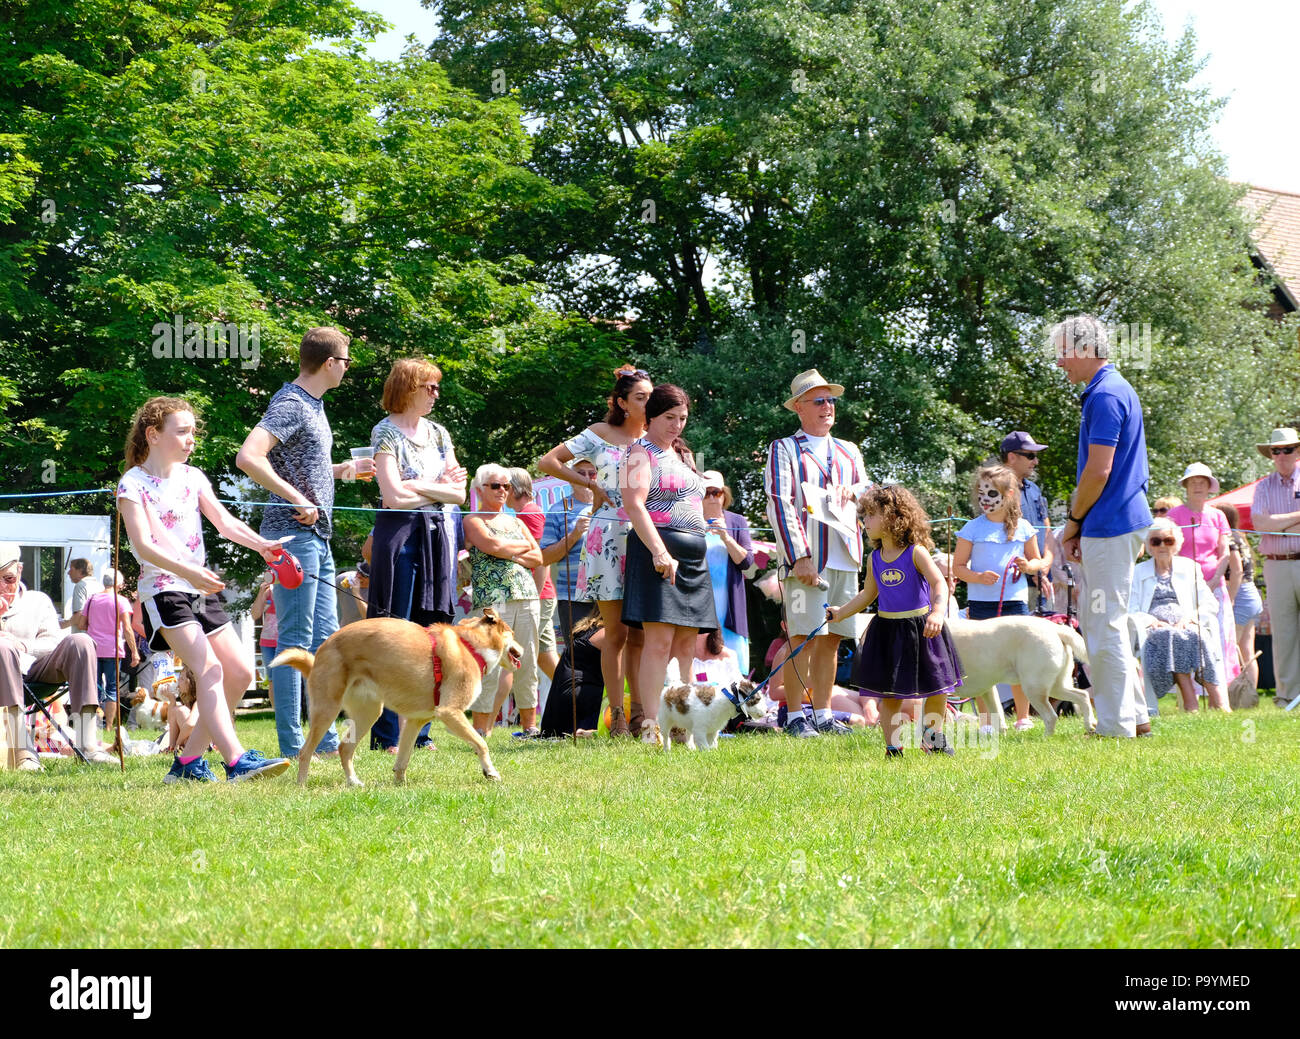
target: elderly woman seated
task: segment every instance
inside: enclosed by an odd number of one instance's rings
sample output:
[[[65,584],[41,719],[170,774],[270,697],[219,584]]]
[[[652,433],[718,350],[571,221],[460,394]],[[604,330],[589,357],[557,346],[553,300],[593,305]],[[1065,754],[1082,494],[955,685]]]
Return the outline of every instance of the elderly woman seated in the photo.
[[[1130,592],[1129,613],[1141,644],[1141,656],[1149,705],[1177,682],[1185,711],[1197,711],[1197,699],[1191,676],[1199,672],[1212,708],[1231,710],[1218,681],[1224,673],[1217,622],[1219,604],[1194,560],[1178,555],[1183,536],[1177,525],[1168,519],[1157,518],[1147,532],[1146,549],[1152,556],[1136,566]]]

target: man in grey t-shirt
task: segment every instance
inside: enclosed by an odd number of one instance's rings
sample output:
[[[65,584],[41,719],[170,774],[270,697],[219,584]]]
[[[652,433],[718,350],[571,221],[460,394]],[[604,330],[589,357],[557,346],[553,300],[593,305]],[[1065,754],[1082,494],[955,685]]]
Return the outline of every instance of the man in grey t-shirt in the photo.
[[[331,464],[333,437],[322,403],[324,393],[340,384],[350,362],[350,339],[337,329],[324,327],[310,329],[301,340],[299,377],[283,386],[272,398],[264,417],[247,437],[236,458],[236,466],[271,493],[259,533],[268,540],[291,536],[285,547],[299,560],[306,576],[300,587],[290,590],[277,583],[273,591],[278,622],[277,653],[296,647],[315,651],[338,627],[335,592],[335,569],[330,546],[335,478],[354,479],[358,470],[354,461]],[[280,753],[286,757],[298,757],[305,740],[301,725],[303,688],[301,676],[290,667],[269,668]],[[331,728],[314,752],[336,753],[339,738]]]
[[[82,610],[87,599],[101,590],[93,579],[93,564],[86,558],[76,558],[69,562],[67,572],[74,585],[71,601],[70,615],[60,621],[60,628],[73,628],[75,619]]]

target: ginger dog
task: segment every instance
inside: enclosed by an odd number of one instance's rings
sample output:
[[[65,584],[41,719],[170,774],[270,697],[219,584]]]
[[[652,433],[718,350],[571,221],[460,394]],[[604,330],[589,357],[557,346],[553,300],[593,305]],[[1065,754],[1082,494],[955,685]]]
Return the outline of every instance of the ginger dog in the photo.
[[[307,680],[311,728],[299,757],[298,784],[306,783],[313,750],[343,708],[350,719],[339,747],[340,759],[348,785],[363,786],[352,767],[357,742],[366,736],[385,704],[404,719],[394,769],[395,782],[402,785],[417,734],[425,721],[437,717],[449,731],[475,747],[485,778],[499,780],[485,741],[471,726],[464,713],[480,691],[483,674],[497,664],[509,671],[518,668],[523,652],[508,626],[489,607],[480,618],[468,618],[455,625],[435,624],[425,628],[405,620],[385,617],[349,623],[325,641],[315,655],[298,647],[284,651],[271,662],[271,666],[291,665]],[[435,683],[440,688],[435,704]]]

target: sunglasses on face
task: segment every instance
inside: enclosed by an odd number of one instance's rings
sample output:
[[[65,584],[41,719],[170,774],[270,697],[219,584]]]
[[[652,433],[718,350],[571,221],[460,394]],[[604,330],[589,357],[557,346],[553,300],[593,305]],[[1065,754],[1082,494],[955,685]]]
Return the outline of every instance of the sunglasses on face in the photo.
[[[706,490],[705,495],[707,497],[724,497],[724,490],[717,488],[711,488]]]
[[[511,485],[507,482],[505,483],[499,482],[488,482],[485,486],[493,490],[501,490],[508,489]]]
[[[1158,517],[1164,516],[1168,513],[1168,508],[1162,507],[1153,510],[1153,514]]]
[[[1035,460],[1039,457],[1037,452],[1016,451],[1015,453],[1028,460]]]
[[[1285,447],[1275,447],[1271,449],[1272,456],[1284,455],[1291,455],[1295,450],[1295,446],[1289,446]]]
[[[1163,538],[1150,538],[1148,544],[1153,547],[1158,547],[1162,546],[1171,547],[1175,545],[1175,539],[1172,537],[1167,537]]]
[[[820,407],[826,405],[835,406],[839,398],[831,396],[812,398],[805,402]]]
[[[424,388],[430,395],[435,396],[440,394],[439,384],[434,383],[424,385]]]

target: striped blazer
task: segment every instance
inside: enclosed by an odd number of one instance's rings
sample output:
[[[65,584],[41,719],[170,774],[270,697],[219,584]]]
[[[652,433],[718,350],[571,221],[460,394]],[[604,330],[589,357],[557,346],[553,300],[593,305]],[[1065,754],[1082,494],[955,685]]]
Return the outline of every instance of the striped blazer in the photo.
[[[825,457],[816,458],[808,446],[808,437],[802,431],[792,436],[770,443],[765,474],[765,489],[768,499],[766,513],[777,543],[782,565],[788,568],[801,558],[811,556],[819,574],[826,567],[829,553],[829,538],[838,538],[846,547],[851,557],[860,567],[863,559],[863,547],[860,530],[850,539],[818,522],[809,522],[801,485],[804,481],[817,487],[849,486],[856,496],[869,486],[860,450],[852,442],[831,438],[830,469]]]

